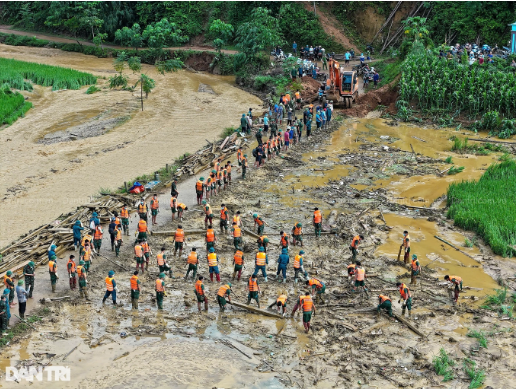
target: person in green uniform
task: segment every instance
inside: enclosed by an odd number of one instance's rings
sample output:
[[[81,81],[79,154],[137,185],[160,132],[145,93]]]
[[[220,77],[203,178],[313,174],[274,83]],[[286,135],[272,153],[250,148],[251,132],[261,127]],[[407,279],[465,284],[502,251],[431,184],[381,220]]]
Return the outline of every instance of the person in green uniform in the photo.
[[[244,157],[241,162],[242,164],[242,179],[244,179],[246,178],[246,174],[248,166],[248,159],[247,154],[244,154]]]
[[[325,56],[323,56],[322,59],[322,70],[328,70],[327,60]]]
[[[379,295],[379,304],[377,307],[377,312],[379,316],[380,314],[380,310],[383,309],[388,313],[390,317],[393,317],[392,308],[392,304],[391,299],[387,296],[383,295]]]
[[[417,283],[417,277],[420,273],[421,271],[421,267],[416,254],[413,254],[412,256],[411,271],[411,283],[412,285],[416,285]]]
[[[231,298],[230,296],[232,283],[228,282],[226,284],[222,285],[219,289],[217,293],[217,301],[219,305],[221,311],[225,311],[226,299],[231,303]]]
[[[258,235],[262,236],[264,231],[265,221],[256,213],[254,213],[253,216],[254,221],[254,225],[255,227],[258,226],[257,233]]]
[[[248,125],[247,119],[245,113],[243,113],[241,119],[241,132],[246,133],[247,133],[247,123]]]
[[[33,261],[30,261],[24,268],[23,272],[25,280],[25,287],[28,291],[29,290],[27,298],[32,298],[32,295],[34,288],[35,265]]]
[[[3,332],[4,331],[8,329],[8,320],[7,316],[8,302],[6,298],[6,295],[2,294],[0,300],[0,328]]]
[[[197,298],[198,308],[199,314],[201,311],[201,305],[204,301],[205,308],[205,311],[208,311],[208,300],[205,294],[205,288],[203,282],[204,278],[203,276],[199,276],[198,280],[195,285],[195,293]]]
[[[409,289],[405,284],[398,282],[397,281],[396,285],[400,294],[401,298],[397,303],[401,303],[401,300],[403,300],[402,311],[402,316],[406,315],[405,314],[405,312],[408,308],[408,316],[411,317],[412,302],[412,298],[411,293]]]
[[[56,260],[57,260],[56,256],[52,256],[50,259],[49,264],[49,271],[51,283],[52,290],[52,294],[56,292],[56,285],[58,277],[57,272],[57,264]]]
[[[178,180],[177,177],[174,177],[171,186],[171,196],[177,198],[179,194],[178,190],[177,189],[177,184]]]
[[[196,251],[196,247],[193,247],[191,252],[190,253],[187,258],[188,268],[187,272],[184,278],[186,281],[190,272],[191,270],[193,274],[192,276],[192,280],[194,280],[196,276],[199,262],[198,257],[198,255]]]
[[[302,227],[302,223],[297,223],[292,229],[293,245],[296,246],[299,242],[302,248],[303,246],[303,238]]]
[[[127,207],[128,206],[124,204],[122,208],[121,217],[121,223],[123,230],[124,234],[129,235],[129,217],[124,217],[124,215],[129,215]]]
[[[6,307],[6,325],[8,329],[10,319],[11,317],[10,308],[11,310],[11,304],[7,304]],[[2,294],[4,295],[6,300],[7,300],[9,295],[10,295],[10,291],[7,287]]]
[[[271,135],[274,137],[276,137],[278,129],[276,120],[273,118],[271,121],[270,127],[271,131]]]
[[[87,301],[89,299],[87,287],[87,271],[85,267],[84,268],[85,263],[82,259],[81,261],[80,259],[79,264],[77,267],[77,271],[79,280],[79,283],[80,297],[85,297]]]
[[[250,278],[248,282],[248,284],[246,288],[248,292],[248,299],[246,304],[249,305],[252,299],[256,300],[258,308],[260,308],[259,295],[260,291],[261,292],[259,284],[257,279],[257,275],[253,274]]]
[[[236,222],[233,222],[231,232],[233,236],[233,241],[235,249],[239,249],[240,246],[242,242],[241,233],[241,231]],[[235,236],[239,234],[241,235],[239,236]]]
[[[14,292],[15,286],[12,277],[12,272],[13,271],[9,270],[6,273],[7,279],[5,276],[4,279],[4,284],[6,284],[6,288],[11,291],[10,292],[8,297],[8,301],[10,306],[14,305],[13,300],[14,302]]]
[[[163,308],[163,301],[165,294],[166,296],[164,277],[165,279],[165,274],[160,272],[159,277],[156,281],[156,288],[155,286],[156,294],[156,298],[158,309],[158,310],[162,310]]]
[[[133,275],[130,279],[131,292],[131,296],[132,308],[137,310],[138,308],[138,302],[140,295],[140,286],[141,282],[138,277],[139,272],[137,270],[135,271],[134,271]]]

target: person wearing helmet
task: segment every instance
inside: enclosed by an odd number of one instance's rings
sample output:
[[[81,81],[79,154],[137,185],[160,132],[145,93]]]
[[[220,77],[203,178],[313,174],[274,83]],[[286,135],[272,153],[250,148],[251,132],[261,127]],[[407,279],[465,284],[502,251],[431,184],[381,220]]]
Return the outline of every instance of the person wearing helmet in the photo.
[[[217,293],[217,301],[219,305],[221,311],[225,311],[226,299],[231,303],[231,298],[230,296],[232,284],[229,282],[225,283],[227,284],[222,285],[219,289]]]
[[[254,225],[255,227],[258,226],[257,234],[260,235],[262,235],[264,231],[265,222],[262,218],[261,216],[260,216],[256,213],[254,213],[253,216],[254,221]]]
[[[56,255],[52,256],[48,263],[50,277],[52,290],[52,294],[56,292],[56,285],[58,277],[57,270],[57,260]]]
[[[57,246],[53,244],[52,243],[49,247],[48,252],[48,259],[50,260],[51,257],[56,255],[56,252],[55,252],[57,248]]]
[[[140,201],[139,205],[138,203],[138,211],[140,218],[146,222],[147,222],[148,214],[148,208],[143,198]]]
[[[248,299],[246,304],[249,305],[252,299],[256,300],[258,308],[260,308],[259,295],[261,291],[260,288],[257,278],[257,274],[253,274],[249,279],[246,289],[248,292]]]
[[[292,234],[293,238],[292,243],[295,247],[299,242],[302,248],[303,246],[303,239],[302,235],[303,235],[302,227],[302,223],[297,223],[292,229]]]
[[[411,285],[416,285],[417,283],[417,277],[420,273],[421,271],[421,267],[416,254],[412,254],[411,271]]]
[[[114,305],[116,305],[116,283],[114,277],[115,272],[112,270],[110,270],[107,277],[105,278],[106,290],[102,303],[104,304],[106,300],[109,296],[112,296],[112,300]]]
[[[286,283],[286,278],[287,266],[289,262],[289,258],[288,251],[285,247],[284,249],[283,247],[282,252],[279,256],[278,261],[278,267],[276,277],[277,279],[279,276],[280,272],[282,272],[283,279],[283,283]]]
[[[156,299],[157,303],[158,310],[162,310],[163,308],[163,300],[165,295],[166,295],[164,278],[165,280],[165,273],[160,273],[157,280],[155,282]]]
[[[298,282],[299,273],[301,272],[304,276],[306,280],[308,278],[308,274],[305,270],[303,266],[303,258],[302,256],[306,253],[302,250],[301,250],[298,255],[295,256],[294,261],[294,265],[293,265],[295,273],[294,278],[294,283]]]
[[[6,289],[4,290],[9,290],[10,292],[8,296],[8,302],[10,306],[16,305],[13,303],[14,297],[14,289],[15,287],[13,279],[14,278],[11,270],[8,270],[4,276],[4,285]]]
[[[112,251],[115,251],[115,247],[116,231],[117,224],[116,222],[116,218],[114,217],[112,217],[110,223],[108,227],[108,232],[110,236],[111,243],[111,247]]]
[[[25,318],[25,314],[27,297],[28,291],[23,287],[24,281],[20,279],[17,284],[16,291],[17,296],[18,300],[18,305],[19,315],[22,320]]]
[[[70,255],[67,264],[67,269],[69,276],[68,275],[69,281],[69,285],[71,290],[75,290],[76,288],[76,268],[75,257],[74,255]]]
[[[85,267],[85,263],[83,260],[79,260],[79,264],[77,267],[77,273],[79,280],[79,287],[80,295],[81,299],[83,297],[87,299],[85,300],[89,300],[89,298],[87,288],[87,271]]]
[[[80,244],[81,238],[81,231],[85,229],[81,226],[81,222],[80,220],[76,220],[76,221],[72,228],[73,232],[73,242],[75,251],[77,250]]]
[[[217,282],[220,282],[220,274],[218,264],[217,254],[215,252],[215,248],[211,247],[207,256],[207,258],[209,269],[210,279],[212,283],[213,281],[213,273],[214,275],[215,273]]]
[[[258,239],[257,241],[258,247],[262,247],[264,248],[264,252],[267,252],[267,248],[269,244],[269,240],[267,236],[265,235],[261,235]]]
[[[266,264],[267,266],[268,264],[268,256],[265,252],[264,248],[260,246],[258,254],[256,254],[254,275],[257,275],[260,270],[261,270],[265,282],[267,282]]]
[[[203,208],[205,215],[205,219],[204,224],[205,222],[205,229],[208,225],[213,225],[213,211],[211,207],[207,202],[208,201],[204,200],[202,202]]]
[[[204,183],[204,177],[200,177],[198,181],[196,182],[195,186],[197,202],[197,205],[201,205],[201,203],[203,199],[204,191],[206,186]]]
[[[23,268],[23,273],[25,281],[25,287],[27,288],[28,292],[28,298],[32,298],[32,294],[34,287],[35,264],[32,260],[31,261]]]

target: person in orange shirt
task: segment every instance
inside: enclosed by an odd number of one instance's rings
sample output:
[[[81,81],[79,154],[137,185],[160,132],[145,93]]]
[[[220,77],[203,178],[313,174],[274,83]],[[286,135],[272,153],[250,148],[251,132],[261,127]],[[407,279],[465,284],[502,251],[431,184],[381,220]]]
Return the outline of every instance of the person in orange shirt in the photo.
[[[232,177],[231,173],[232,169],[232,165],[230,161],[227,161],[226,166],[227,173],[227,177],[228,185],[231,185],[231,181]]]
[[[157,196],[157,194],[154,194],[152,199],[150,203],[152,220],[152,224],[155,225],[157,224],[156,219],[159,212],[159,202]]]
[[[366,270],[361,267],[361,262],[357,260],[355,270],[355,278],[354,276],[355,282],[355,286],[353,289],[355,292],[357,287],[362,287],[367,294],[367,289],[365,285],[365,280],[366,276],[365,271]]]
[[[287,294],[283,292],[277,299],[276,301],[271,304],[268,308],[271,309],[275,304],[277,307],[278,313],[282,314],[284,316],[286,315],[287,303],[288,298]]]
[[[142,275],[144,272],[144,261],[145,263],[144,256],[144,251],[141,240],[138,240],[136,245],[134,247],[134,252],[136,264],[136,271],[141,266]]]
[[[193,247],[191,252],[188,256],[187,260],[188,268],[185,278],[186,281],[191,270],[193,273],[192,279],[193,281],[196,277],[198,266],[199,261],[198,260],[198,256],[196,252],[196,248],[194,247]]]
[[[349,247],[352,253],[352,262],[354,263],[358,254],[358,249],[359,245],[364,239],[365,238],[361,235],[358,235],[354,237]]]
[[[321,236],[322,226],[322,221],[323,219],[321,211],[317,207],[314,209],[313,222],[313,223],[315,231],[315,235],[316,237],[320,237]]]
[[[258,308],[260,308],[259,295],[261,291],[260,288],[257,278],[257,274],[253,274],[249,279],[248,284],[246,288],[248,292],[248,299],[246,304],[249,305],[252,299],[256,300]]]
[[[132,308],[133,309],[138,309],[138,302],[140,294],[141,289],[140,288],[141,282],[138,277],[139,272],[136,270],[133,274],[133,275],[130,279],[131,296]]]
[[[239,250],[242,243],[242,236],[240,227],[237,224],[237,222],[233,222],[231,231],[233,236],[234,244],[235,249]]]
[[[182,225],[178,225],[178,227],[175,233],[175,246],[174,255],[175,257],[178,250],[179,250],[179,257],[180,255],[181,257],[183,248],[185,235],[183,229]]]
[[[220,217],[220,230],[222,235],[224,232],[228,233],[228,225],[229,217],[228,210],[225,205],[226,204],[221,204]]]
[[[106,290],[102,303],[104,304],[107,298],[111,295],[112,297],[113,305],[116,305],[116,296],[117,288],[116,283],[114,277],[115,272],[111,269],[108,273],[108,275],[105,279],[106,286]]]

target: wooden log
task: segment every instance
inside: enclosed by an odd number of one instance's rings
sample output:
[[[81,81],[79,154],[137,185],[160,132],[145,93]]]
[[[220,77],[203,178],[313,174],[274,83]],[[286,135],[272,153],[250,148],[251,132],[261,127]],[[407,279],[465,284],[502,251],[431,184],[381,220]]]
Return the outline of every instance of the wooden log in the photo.
[[[279,319],[283,319],[283,316],[273,313],[264,309],[253,307],[249,305],[233,301],[231,302],[227,302],[239,308],[245,309],[253,313],[256,313],[261,314],[265,316],[272,317]]]
[[[454,245],[447,241],[443,239],[438,236],[433,236],[437,239],[443,242],[470,258],[473,259],[478,262],[478,260],[469,254],[458,248]]]
[[[426,338],[426,336],[410,323],[405,319],[401,316],[395,313],[393,313],[393,315],[396,319],[404,324],[415,333],[421,337]]]

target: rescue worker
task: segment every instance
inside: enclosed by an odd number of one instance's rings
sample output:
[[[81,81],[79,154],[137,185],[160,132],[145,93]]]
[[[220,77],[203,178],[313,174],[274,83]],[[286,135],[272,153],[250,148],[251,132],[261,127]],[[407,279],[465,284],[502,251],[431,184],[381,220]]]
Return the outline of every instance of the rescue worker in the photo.
[[[102,303],[104,304],[107,298],[110,296],[112,297],[113,305],[116,305],[116,283],[114,277],[115,272],[112,270],[110,270],[107,277],[105,278],[106,290]]]
[[[9,289],[9,293],[8,300],[9,306],[12,306],[16,304],[14,302],[13,304],[14,296],[14,291],[15,287],[12,275],[12,271],[8,270],[4,276],[4,285],[6,289]],[[54,258],[55,260],[55,256],[53,256]]]
[[[399,291],[401,298],[397,303],[401,303],[401,300],[403,300],[402,311],[402,316],[406,315],[405,314],[405,310],[408,309],[408,316],[411,317],[412,302],[412,298],[411,293],[408,287],[404,284],[400,282],[397,282],[396,285]]]
[[[71,291],[76,289],[76,274],[77,276],[76,269],[76,264],[74,260],[75,256],[71,254],[67,263],[67,269],[69,276],[69,283]]]
[[[149,245],[146,239],[142,241],[141,245],[143,250],[144,260],[146,266],[145,270],[149,271],[148,270],[149,263],[151,254],[152,254],[152,250]],[[143,275],[143,270],[142,273]]]
[[[228,185],[231,185],[232,175],[231,176],[232,169],[232,165],[230,161],[227,161],[226,166],[227,175],[227,179]]]
[[[215,196],[217,195],[217,174],[216,170],[212,170],[211,175],[210,173],[211,183],[211,187],[212,195]]]
[[[174,237],[175,245],[174,251],[174,255],[175,257],[177,252],[179,249],[179,256],[181,257],[183,249],[184,241],[185,234],[184,233],[182,225],[178,225],[178,227],[175,233]]]
[[[206,195],[206,199],[209,200],[212,187],[213,181],[213,177],[212,179],[211,174],[209,174],[207,179],[206,182],[205,187]]]
[[[403,238],[402,245],[399,247],[404,249],[404,263],[407,264],[409,263],[410,251],[410,238],[408,232],[409,231],[404,231],[403,234]]]
[[[77,251],[80,245],[81,237],[81,231],[85,229],[84,228],[81,223],[80,220],[76,220],[76,221],[72,228],[73,232],[73,238],[74,250]]]
[[[25,287],[27,288],[28,292],[28,298],[32,298],[32,295],[34,288],[35,264],[33,261],[30,261],[24,268],[23,272],[25,281]]]
[[[8,329],[8,324],[9,320],[7,316],[7,310],[9,309],[9,305],[5,294],[1,294],[0,301],[0,328],[2,331],[2,333]]]
[[[163,308],[163,301],[164,297],[166,294],[164,278],[165,278],[165,274],[161,272],[155,282],[156,299],[157,303],[158,310],[162,310]]]
[[[299,242],[302,248],[303,246],[303,240],[302,236],[303,234],[302,227],[302,223],[297,223],[292,229],[292,234],[293,240],[292,238],[292,243],[295,247]]]
[[[140,239],[134,247],[134,252],[136,264],[136,269],[137,271],[140,266],[143,274],[144,272],[144,259],[143,248],[141,244],[142,242],[141,243]]]
[[[235,252],[233,261],[234,265],[234,271],[233,275],[232,280],[234,280],[238,272],[238,276],[237,280],[239,281],[241,277],[241,275],[243,268],[244,262],[244,258],[243,251],[241,251],[238,247]]]
[[[143,197],[140,201],[140,202],[138,205],[138,212],[141,220],[147,221],[148,215],[148,211],[146,203],[145,204]]]
[[[171,197],[170,202],[171,211],[172,215],[172,221],[174,221],[175,215],[175,214],[177,211],[177,197]]]
[[[268,308],[272,308],[275,304],[277,307],[278,313],[284,315],[282,316],[286,316],[287,304],[288,296],[284,293],[282,293],[276,300],[276,301],[271,304]]]
[[[205,311],[208,311],[208,299],[206,298],[204,285],[203,282],[204,277],[203,276],[199,276],[198,280],[195,285],[195,292],[197,299],[198,311],[201,312],[201,305],[204,301],[205,308]]]
[[[246,179],[246,174],[248,166],[248,163],[247,154],[245,154],[242,159],[241,161],[242,167],[242,179]]]
[[[231,286],[232,286],[230,282],[228,282],[220,287],[217,293],[217,301],[219,305],[221,311],[224,311],[226,303],[226,298],[231,304],[231,296],[230,298]]]
[[[97,253],[101,251],[100,250],[102,243],[103,231],[101,225],[97,225],[95,229],[93,241],[94,248]]]
[[[242,235],[240,227],[238,226],[236,222],[233,222],[231,231],[233,236],[233,241],[235,249],[239,249],[242,243]]]
[[[254,221],[254,225],[255,227],[258,226],[257,233],[257,234],[261,236],[263,234],[264,230],[265,222],[258,214],[254,213],[253,216]]]
[[[129,212],[126,205],[124,204],[120,212],[121,223],[123,231],[123,232],[125,235],[129,235]]]
[[[352,263],[347,266],[348,276],[348,281],[350,281],[350,284],[353,285],[355,273],[356,273],[356,264]]]
[[[313,219],[313,223],[316,237],[320,237],[321,236],[322,228],[322,214],[320,210],[316,207],[314,210]]]
[[[177,184],[178,180],[177,177],[174,177],[172,181],[171,188],[171,196],[178,198],[179,193],[177,189]]]
[[[120,252],[120,248],[123,242],[122,236],[122,232],[120,228],[120,226],[117,226],[115,230],[115,253],[116,257],[118,257]]]
[[[178,203],[177,206],[178,215],[178,219],[181,221],[183,221],[183,217],[185,209],[186,210],[188,210],[188,207],[183,203]]]
[[[282,272],[283,279],[283,283],[286,283],[286,278],[287,266],[289,262],[289,258],[288,251],[287,249],[282,249],[282,253],[279,255],[278,262],[278,267],[276,277],[278,280],[280,272]]]
[[[352,263],[355,263],[358,253],[359,253],[358,248],[363,239],[365,238],[361,235],[356,235],[353,239],[350,245],[350,249],[352,253]]]
[[[257,241],[258,247],[264,247],[264,252],[267,252],[267,248],[269,244],[269,240],[267,236],[265,235],[263,235],[259,237]]]
[[[280,231],[280,247],[288,250],[289,244],[289,238],[287,234],[284,231]]]
[[[392,304],[391,300],[388,296],[384,295],[379,295],[379,304],[377,307],[377,311],[378,317],[380,314],[380,310],[383,309],[388,313],[390,317],[393,317],[392,308]]]
[[[137,310],[138,308],[138,302],[140,294],[140,285],[141,283],[138,276],[139,272],[136,270],[133,274],[133,275],[130,279],[131,296],[132,308]]]
[[[196,252],[196,248],[194,247],[193,247],[191,252],[188,256],[187,260],[188,268],[185,278],[186,281],[191,270],[192,272],[192,280],[195,280],[197,272],[199,262],[198,260],[198,256]]]
[[[213,213],[210,205],[208,204],[207,204],[206,200],[203,200],[202,202],[204,211],[205,213],[205,228],[209,225],[213,225]]]
[[[204,177],[200,177],[198,181],[196,182],[195,186],[197,201],[197,205],[201,205],[203,199],[204,191],[205,186],[203,182],[204,181]]]
[[[147,235],[148,229],[147,222],[142,217],[138,223],[137,230],[138,233],[137,238],[137,239],[142,241],[146,239],[147,239]]]
[[[259,247],[259,251],[256,255],[255,265],[255,269],[253,275],[257,275],[260,270],[261,270],[265,282],[267,282],[266,264],[267,266],[268,264],[268,256],[265,252],[263,247]]]
[[[20,279],[17,284],[16,289],[16,293],[18,300],[18,310],[20,319],[23,320],[25,319],[25,315],[28,291],[23,287],[24,281]]]
[[[51,257],[56,255],[55,250],[56,252],[57,246],[53,244],[52,243],[49,247],[47,254],[48,256],[49,261]],[[91,235],[86,235],[84,239],[83,237],[83,245],[85,240],[87,237],[90,242],[91,240]]]
[[[56,285],[58,277],[57,270],[57,260],[56,256],[52,256],[48,263],[50,277],[52,290],[52,294],[56,292]]]
[[[243,154],[242,147],[239,147],[237,151],[237,158],[238,166],[240,167],[242,166],[242,162]]]
[[[108,227],[108,232],[110,236],[111,246],[112,251],[115,251],[115,247],[116,231],[117,225],[115,222],[116,218],[112,217],[110,223]]]
[[[210,224],[207,229],[205,238],[206,246],[206,251],[210,252],[209,251],[210,249],[215,247],[216,237],[216,235],[213,228],[211,224]]]
[[[236,224],[239,228],[243,228],[243,224],[241,218],[241,212],[239,211],[237,211],[235,215],[233,217],[233,223],[237,223]]]
[[[214,275],[215,273],[217,282],[220,282],[220,274],[218,266],[217,256],[215,252],[215,250],[213,247],[209,249],[209,254],[208,252],[207,258],[209,269],[210,279],[212,283],[213,281],[213,273]]]
[[[310,328],[310,323],[312,315],[315,315],[315,308],[310,292],[306,292],[304,296],[300,296],[299,300],[293,310],[292,313],[293,316],[298,308],[302,309],[303,313],[303,325],[307,334]]]
[[[93,256],[92,252],[91,247],[88,241],[86,241],[83,250],[82,255],[82,259],[83,259],[85,263],[85,267],[88,272],[92,262]]]
[[[454,287],[454,295],[453,302],[456,304],[458,300],[460,291],[462,291],[463,285],[462,278],[457,276],[453,276],[445,275],[444,279],[447,281],[451,282]]]
[[[167,264],[166,260],[167,258],[165,252],[166,248],[162,247],[160,252],[157,256],[157,264],[159,268],[159,273],[164,273],[169,270],[169,274],[170,278],[174,278],[172,276],[172,271],[171,267]]]
[[[154,194],[152,199],[150,203],[152,220],[152,225],[156,225],[157,224],[156,219],[159,212],[159,201],[157,197],[157,194]]]
[[[85,297],[87,301],[89,299],[87,287],[87,271],[84,267],[85,263],[82,259],[80,262],[79,260],[79,264],[77,267],[77,272],[79,280],[79,285],[80,297]]]
[[[353,291],[355,292],[357,287],[362,287],[366,293],[367,289],[365,285],[365,280],[366,276],[365,271],[366,270],[361,267],[361,262],[357,260],[356,264],[355,273],[355,278],[354,276],[355,281]]]
[[[226,204],[221,204],[220,217],[220,228],[221,234],[225,232],[228,233],[228,222],[229,218],[228,211],[225,205]]]
[[[249,305],[251,300],[252,299],[256,300],[258,308],[260,308],[259,295],[260,291],[261,292],[257,277],[254,273],[249,279],[246,289],[248,292],[248,299],[246,304]]]
[[[308,277],[308,273],[305,270],[303,266],[303,259],[302,257],[305,252],[301,250],[298,255],[295,256],[293,265],[295,273],[294,278],[294,283],[298,283],[298,277],[300,272],[303,273],[305,279],[309,278]]]
[[[412,254],[411,271],[411,285],[416,285],[417,283],[417,277],[420,273],[421,271],[421,267],[416,254]]]
[[[325,283],[316,278],[312,277],[312,278],[306,281],[306,285],[310,287],[311,288],[312,296],[316,295],[316,297],[319,297],[324,304],[324,300],[322,296],[325,293],[326,287]]]

